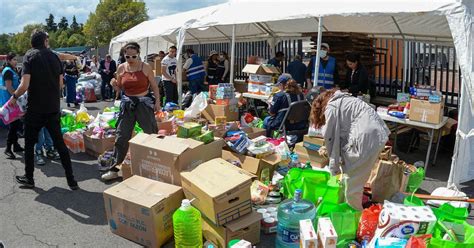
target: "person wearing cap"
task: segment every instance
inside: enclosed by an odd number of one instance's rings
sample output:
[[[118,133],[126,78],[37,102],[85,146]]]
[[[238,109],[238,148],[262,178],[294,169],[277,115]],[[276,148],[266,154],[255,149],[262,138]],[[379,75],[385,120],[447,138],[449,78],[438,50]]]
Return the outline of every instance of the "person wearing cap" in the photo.
[[[196,54],[195,54],[193,49],[190,48],[186,50],[186,55],[187,59],[183,67],[186,73],[189,83],[189,87],[192,94],[197,94],[202,91],[206,91],[204,83],[205,77],[205,69],[202,61],[200,57]]]
[[[275,56],[275,57],[269,60],[268,63],[276,67],[281,71],[279,72],[283,72],[282,62],[284,58],[284,53],[280,51],[278,51]]]
[[[292,78],[302,87],[304,86],[305,80],[305,74],[307,69],[306,65],[302,62],[302,59],[300,55],[295,55],[294,60],[290,63],[289,64],[287,70],[290,75],[291,73]]]
[[[292,79],[291,75],[286,73],[279,76],[276,85],[280,90],[273,97],[270,103],[269,112],[270,116],[266,117],[264,120],[264,128],[266,129],[266,133],[267,137],[271,137],[273,131],[278,129],[283,121],[286,111],[289,107],[292,102],[304,100],[304,96],[302,92],[300,87],[294,79]],[[287,130],[293,130],[302,128],[306,125],[307,127],[308,121],[304,122],[289,124],[286,127]]]
[[[220,81],[220,80],[217,74],[218,70],[218,67],[220,62],[218,58],[218,52],[214,50],[213,49],[210,53],[208,60],[206,82],[210,85],[217,85]]]
[[[307,85],[308,89],[309,89],[316,85],[321,86],[327,89],[330,89],[334,87],[339,84],[339,77],[337,67],[337,62],[335,58],[328,55],[330,48],[328,43],[321,43],[319,71],[317,84],[315,84],[314,80],[316,57],[314,55],[311,59],[306,72],[306,77]]]

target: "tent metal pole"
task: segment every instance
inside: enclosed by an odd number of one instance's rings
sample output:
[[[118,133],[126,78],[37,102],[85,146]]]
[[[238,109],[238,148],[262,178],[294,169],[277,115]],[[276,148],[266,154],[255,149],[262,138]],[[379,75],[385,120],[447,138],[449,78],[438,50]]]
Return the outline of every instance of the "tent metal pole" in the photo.
[[[318,22],[318,28],[317,47],[317,51],[315,61],[314,67],[315,66],[314,72],[313,83],[313,88],[317,87],[318,83],[319,72],[320,56],[320,51],[322,39],[322,29],[323,23],[322,25],[323,19],[320,15]]]
[[[147,62],[146,59],[147,56],[149,52],[149,37],[147,37],[146,48],[146,53],[144,57],[144,61]]]
[[[234,73],[235,55],[235,27],[236,27],[235,23],[232,27],[232,35],[231,52],[230,70],[230,83],[233,84],[234,82]]]

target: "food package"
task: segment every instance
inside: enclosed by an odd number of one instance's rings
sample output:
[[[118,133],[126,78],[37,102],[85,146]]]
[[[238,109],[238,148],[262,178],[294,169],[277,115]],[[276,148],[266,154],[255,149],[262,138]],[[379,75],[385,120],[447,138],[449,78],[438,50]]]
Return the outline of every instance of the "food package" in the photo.
[[[230,246],[230,248],[252,248],[252,244],[249,242],[245,240],[240,240],[240,241]]]
[[[311,219],[307,219],[305,220],[300,220],[300,248],[315,248],[317,243],[317,236],[313,226],[312,220]]]
[[[208,144],[214,141],[214,136],[212,131],[208,131],[204,132],[204,133],[200,135],[195,137],[194,139],[195,139],[204,143],[204,144]]]
[[[182,138],[190,138],[195,137],[201,135],[202,126],[200,124],[192,122],[189,122],[185,123],[181,124],[183,125],[178,126],[177,137]]]
[[[407,241],[406,239],[394,238],[377,238],[374,243],[373,245],[369,245],[370,248],[405,248],[407,243]]]
[[[379,219],[378,227],[375,233],[374,239],[371,241],[373,242],[377,240],[377,238],[391,238],[389,237],[407,239],[414,235],[420,235],[432,233],[432,232],[437,220],[431,208],[424,206],[408,206],[392,203],[388,201],[385,201],[383,209],[380,214]]]
[[[363,210],[362,213],[359,223],[358,229],[357,232],[357,237],[358,241],[366,240],[370,242],[374,235],[377,228],[380,213],[382,209],[382,205],[376,204],[378,205],[373,205],[368,208]]]
[[[226,116],[216,116],[215,119],[215,125],[226,125],[227,121],[227,120]]]
[[[269,187],[263,183],[257,180],[254,180],[251,186],[251,199],[252,203],[257,204],[264,204],[266,200],[267,196],[269,192]]]
[[[19,104],[11,105],[10,104],[11,99],[10,101],[9,99],[1,108],[0,106],[0,118],[3,122],[6,126],[7,125],[21,118],[25,113],[26,112],[22,111]]]
[[[64,142],[65,144],[72,153],[86,152],[85,151],[85,147],[84,142],[83,135],[81,132],[77,131],[72,131],[74,132],[68,132],[63,135]]]
[[[336,248],[336,247],[338,236],[330,218],[323,217],[318,219],[318,225],[317,229],[318,237],[317,235],[318,244],[318,248]]]

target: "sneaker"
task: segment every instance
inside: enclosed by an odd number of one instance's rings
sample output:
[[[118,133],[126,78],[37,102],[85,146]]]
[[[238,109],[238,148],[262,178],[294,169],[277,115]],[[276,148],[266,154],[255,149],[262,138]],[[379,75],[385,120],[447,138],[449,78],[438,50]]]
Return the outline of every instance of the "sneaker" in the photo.
[[[24,148],[20,146],[22,145],[19,144],[17,143],[13,145],[13,151],[16,152],[24,152]]]
[[[7,148],[4,152],[4,153],[7,157],[7,159],[16,159],[16,157],[14,153],[10,150],[8,149],[7,151]]]
[[[71,190],[78,190],[79,188],[77,181],[76,181],[73,179],[69,179],[67,180],[68,186],[69,186]]]
[[[118,172],[112,171],[108,171],[108,172],[102,175],[101,178],[101,179],[105,181],[109,181],[114,179],[119,178]]]
[[[54,160],[59,160],[60,158],[60,156],[58,152],[54,149],[49,149],[51,150],[47,150],[46,154],[47,158]]]
[[[33,179],[29,179],[25,176],[16,176],[16,179],[17,183],[18,183],[25,187],[29,188],[33,188],[35,187],[34,182],[34,180]]]
[[[42,154],[40,153],[36,153],[35,156],[35,160],[37,165],[42,166],[46,164],[46,161],[44,159]]]

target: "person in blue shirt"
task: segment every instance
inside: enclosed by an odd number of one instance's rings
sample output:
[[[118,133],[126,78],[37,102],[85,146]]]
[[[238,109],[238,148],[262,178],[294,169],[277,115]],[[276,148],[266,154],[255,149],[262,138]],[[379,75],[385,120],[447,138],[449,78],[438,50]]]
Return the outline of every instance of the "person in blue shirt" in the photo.
[[[275,56],[275,57],[269,60],[268,63],[276,67],[281,71],[279,72],[283,72],[282,62],[284,59],[284,53],[280,51],[278,51]]]
[[[198,94],[202,91],[206,91],[207,87],[204,84],[206,71],[201,58],[196,54],[195,54],[193,49],[190,48],[186,50],[186,55],[187,59],[183,67],[186,73],[189,83],[189,87],[192,94]]]
[[[321,43],[319,71],[318,78],[316,85],[318,86],[322,86],[326,89],[331,89],[338,85],[339,85],[339,77],[336,58],[328,55],[330,52],[330,48],[328,43]],[[307,69],[306,76],[307,85],[308,89],[314,88],[312,87],[315,86],[314,77],[315,70],[316,56],[313,56],[311,59]]]
[[[266,129],[266,133],[267,137],[271,137],[273,131],[278,130],[278,129],[283,121],[286,111],[289,107],[292,102],[304,100],[304,96],[301,90],[301,88],[294,79],[291,78],[291,75],[287,74],[283,74],[279,77],[276,85],[280,88],[280,91],[276,93],[271,101],[269,109],[269,116],[264,119],[264,128]],[[303,122],[288,124],[286,124],[286,129],[290,131],[292,130],[301,129],[308,125],[308,121]]]
[[[18,87],[20,83],[20,78],[18,73],[16,69],[17,64],[16,55],[13,53],[9,53],[7,56],[7,62],[3,69],[1,73],[2,80],[0,80],[0,107],[7,102]],[[13,152],[22,152],[25,150],[18,144],[18,131],[22,128],[23,122],[19,119],[9,124],[9,130],[7,138],[7,145],[4,152],[8,159],[15,159],[16,157]]]
[[[294,60],[290,63],[289,64],[287,70],[288,72],[297,83],[302,87],[304,86],[305,80],[305,74],[307,69],[306,65],[302,62],[302,59],[300,55],[295,55],[295,56]]]

